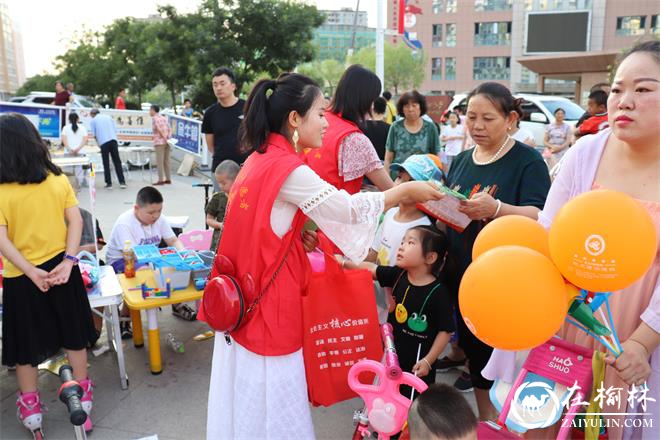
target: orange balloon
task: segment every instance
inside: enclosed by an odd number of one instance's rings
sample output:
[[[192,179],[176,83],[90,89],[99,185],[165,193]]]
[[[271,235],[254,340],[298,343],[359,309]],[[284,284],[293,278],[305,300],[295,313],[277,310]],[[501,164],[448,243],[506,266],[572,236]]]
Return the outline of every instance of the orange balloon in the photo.
[[[508,215],[496,219],[487,224],[478,235],[473,246],[472,256],[473,260],[485,252],[496,247],[506,245],[517,245],[533,249],[550,258],[550,254],[548,242],[548,232],[538,223],[530,218],[518,215]]]
[[[557,214],[550,229],[549,242],[552,259],[565,278],[580,288],[597,292],[606,292],[620,290],[632,284],[646,272],[654,260],[657,248],[657,239],[654,224],[646,209],[631,197],[623,193],[610,190],[596,190],[579,195],[564,205]]]
[[[560,329],[568,310],[568,296],[564,280],[559,272],[549,259],[537,251],[520,246],[500,246],[484,253],[469,266],[462,279],[459,291],[459,303],[460,311],[468,327],[477,338],[490,346],[507,350],[519,350],[530,349],[547,341]]]

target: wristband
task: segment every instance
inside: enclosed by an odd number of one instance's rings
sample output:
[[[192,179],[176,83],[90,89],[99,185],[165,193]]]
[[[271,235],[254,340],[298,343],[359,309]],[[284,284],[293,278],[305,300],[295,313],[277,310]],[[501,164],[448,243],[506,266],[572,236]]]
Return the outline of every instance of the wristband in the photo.
[[[428,360],[425,357],[421,359],[426,363],[429,368],[429,370],[432,370],[432,367]]]
[[[65,253],[63,259],[71,261],[74,265],[77,265],[79,263],[79,259],[75,256]]]
[[[502,206],[502,204],[501,200],[497,199],[496,198],[497,206],[496,211],[492,217],[494,220],[498,216]]]

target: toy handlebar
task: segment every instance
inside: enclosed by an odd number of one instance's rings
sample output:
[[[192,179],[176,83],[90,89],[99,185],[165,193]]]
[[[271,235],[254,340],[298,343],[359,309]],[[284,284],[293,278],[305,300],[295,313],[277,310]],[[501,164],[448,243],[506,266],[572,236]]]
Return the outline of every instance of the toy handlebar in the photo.
[[[70,417],[71,423],[77,426],[83,425],[87,419],[87,415],[82,406],[81,399],[84,393],[82,387],[73,379],[72,368],[68,365],[63,365],[59,371],[59,375],[63,383],[60,388],[58,394],[59,398],[67,407]]]
[[[401,377],[402,373],[399,363],[394,344],[393,329],[390,323],[386,323],[381,326],[381,334],[384,346],[384,354],[386,370],[386,374],[388,378],[395,380]]]

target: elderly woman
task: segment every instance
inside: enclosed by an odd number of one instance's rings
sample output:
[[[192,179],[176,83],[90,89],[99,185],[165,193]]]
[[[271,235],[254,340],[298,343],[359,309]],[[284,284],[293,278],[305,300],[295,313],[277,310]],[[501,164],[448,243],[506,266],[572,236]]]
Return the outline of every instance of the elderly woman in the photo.
[[[568,201],[581,193],[597,188],[605,188],[623,192],[638,200],[649,211],[660,237],[660,152],[658,142],[660,87],[660,41],[639,44],[623,55],[615,76],[608,101],[609,129],[581,139],[566,155],[539,220],[544,226],[549,227],[560,208]],[[616,388],[627,390],[629,386],[648,383],[647,405],[644,411],[638,406],[626,408],[627,393],[622,392],[621,409],[615,405],[604,405],[602,413],[612,413],[605,417],[619,419],[608,424],[609,439],[632,438],[660,438],[660,429],[652,420],[627,422],[624,429],[623,412],[649,413],[635,417],[651,419],[660,412],[660,353],[657,348],[660,343],[660,248],[654,262],[646,274],[633,285],[611,295],[610,302],[614,325],[621,340],[624,352],[617,360],[608,357],[604,383],[605,389]],[[514,353],[496,350],[483,374],[491,379],[500,379],[510,382],[515,374]],[[568,341],[587,347],[603,350],[591,337],[572,327],[566,326],[559,334]]]
[[[506,215],[521,215],[536,219],[545,202],[550,185],[547,169],[540,154],[535,150],[511,138],[507,132],[517,119],[521,101],[514,98],[506,87],[497,83],[488,82],[481,85],[471,92],[468,98],[466,125],[475,145],[459,154],[453,162],[448,175],[449,186],[468,197],[459,209],[474,221],[461,233],[449,229],[450,251],[458,263],[458,267],[453,288],[457,288],[465,271],[471,262],[472,248],[478,234],[488,221]],[[493,349],[476,338],[459,315],[458,320],[458,338],[469,362],[470,374],[481,419],[491,419],[497,415],[490,402],[488,393],[493,383],[480,375],[487,362]]]
[[[427,111],[426,97],[414,90],[402,95],[396,104],[398,113],[403,119],[395,121],[390,128],[386,144],[385,169],[388,170],[395,158],[398,163],[402,163],[410,156],[416,154],[433,154],[437,155],[440,149],[440,142],[438,130],[434,123],[423,118]]]
[[[570,144],[572,136],[572,130],[570,125],[564,122],[565,112],[563,109],[559,108],[554,111],[555,121],[547,126],[544,135],[544,145],[547,149],[543,152],[550,170],[557,164],[564,154]]]

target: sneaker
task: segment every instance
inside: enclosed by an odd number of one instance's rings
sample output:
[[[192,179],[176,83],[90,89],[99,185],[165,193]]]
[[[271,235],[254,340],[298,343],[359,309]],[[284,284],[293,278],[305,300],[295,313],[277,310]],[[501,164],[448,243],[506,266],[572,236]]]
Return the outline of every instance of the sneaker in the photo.
[[[178,317],[187,321],[196,321],[196,312],[190,307],[186,304],[172,304],[172,314]]]
[[[93,382],[88,378],[79,382],[79,383],[83,390],[83,397],[80,399],[83,409],[86,413],[87,417],[83,425],[86,432],[90,432],[93,428],[93,425],[90,417],[93,404]]]
[[[112,185],[107,185],[107,183],[104,187],[104,189],[110,190],[112,189]]]
[[[119,185],[121,189],[126,189],[127,187],[128,186],[124,183],[120,183],[120,185]]]
[[[467,373],[463,372],[456,380],[453,385],[455,389],[461,392],[466,393],[472,392],[473,388],[471,380],[471,376]]]
[[[446,372],[452,369],[455,369],[464,366],[466,363],[466,359],[458,361],[451,360],[447,355],[441,359],[437,361],[436,366],[437,366],[436,370],[439,372]]]
[[[132,328],[131,327],[131,323],[127,321],[120,322],[121,339],[131,339],[133,336]]]

